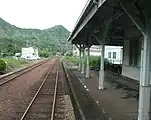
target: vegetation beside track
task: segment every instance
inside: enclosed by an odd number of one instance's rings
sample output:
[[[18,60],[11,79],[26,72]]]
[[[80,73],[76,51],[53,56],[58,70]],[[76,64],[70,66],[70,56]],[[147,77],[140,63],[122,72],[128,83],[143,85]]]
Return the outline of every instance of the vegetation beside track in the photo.
[[[5,72],[10,71],[17,68],[23,67],[23,65],[30,63],[26,61],[21,59],[5,58],[1,58],[0,60],[5,61],[6,65],[6,67],[7,68],[3,69],[4,70],[0,72]]]
[[[4,60],[0,60],[0,73],[2,74],[6,69],[6,64]]]
[[[100,65],[100,57],[98,56],[90,56],[89,61],[90,67],[94,69],[99,69]],[[76,65],[78,65],[79,61],[80,63],[80,58],[76,56],[67,56],[63,57],[63,60],[67,62],[71,62],[75,64]],[[105,63],[109,60],[105,59]],[[86,59],[85,57],[85,61],[86,63]]]
[[[90,61],[89,65],[90,63],[90,68],[97,69],[99,69],[100,63],[100,57],[96,56],[90,56],[90,60],[88,61]]]
[[[113,64],[106,59],[104,61],[104,67],[106,71],[108,71],[118,74],[118,75],[121,74],[122,70],[122,65],[120,64]],[[90,56],[89,61],[90,68],[95,70],[99,70],[100,68],[101,57],[99,56]],[[74,63],[76,65],[78,65],[79,61],[80,63],[80,58],[79,57],[67,56],[65,58],[64,56],[64,61]],[[86,61],[86,56],[85,58],[85,63]]]
[[[64,60],[62,61],[74,63],[75,65],[79,65],[77,64],[81,61],[80,60],[78,57],[74,56],[64,56],[62,59]]]

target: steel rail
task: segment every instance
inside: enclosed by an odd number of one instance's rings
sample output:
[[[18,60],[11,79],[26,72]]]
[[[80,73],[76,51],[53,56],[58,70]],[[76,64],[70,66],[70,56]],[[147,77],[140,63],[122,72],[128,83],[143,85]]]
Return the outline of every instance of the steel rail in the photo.
[[[20,77],[22,75],[34,69],[34,68],[38,67],[43,64],[47,62],[47,60],[36,64],[32,66],[27,67],[23,69],[14,73],[13,73],[9,75],[1,78],[0,78],[0,80],[4,79],[16,73],[23,72],[11,78],[10,78],[5,81],[4,81],[0,83],[0,86],[1,86],[15,79],[15,78]],[[30,67],[32,67],[30,68]],[[25,70],[25,71],[24,71]],[[24,71],[24,72],[23,71]]]
[[[55,84],[55,88],[53,100],[53,103],[51,115],[51,119],[49,120],[54,120],[55,109],[57,96],[58,82],[59,78],[58,80],[59,76],[59,65],[58,65],[56,77],[55,82],[56,80]]]
[[[26,116],[31,107],[38,95],[43,86],[46,81],[48,77],[52,71],[55,65],[55,62],[53,66],[53,67],[50,68],[49,71],[45,77],[39,88],[33,98],[28,106],[22,116],[20,120],[24,120],[24,119]],[[57,61],[56,60],[56,62],[57,62]]]

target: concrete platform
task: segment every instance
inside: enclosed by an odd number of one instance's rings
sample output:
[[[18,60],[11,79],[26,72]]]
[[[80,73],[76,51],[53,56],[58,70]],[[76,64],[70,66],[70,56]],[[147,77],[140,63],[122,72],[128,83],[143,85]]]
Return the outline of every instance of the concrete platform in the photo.
[[[87,88],[90,94],[96,101],[97,102],[98,100],[98,104],[102,110],[106,117],[107,115],[109,119],[110,120],[137,120],[138,102],[138,82],[136,81],[128,80],[128,79],[113,75],[113,74],[106,72],[105,73],[105,81],[104,86],[105,84],[105,89],[103,90],[98,90],[98,72],[92,70],[90,76],[92,76],[88,79],[85,78],[81,73],[76,70],[78,69],[73,69],[73,71],[79,79],[81,81],[86,85],[86,90]]]

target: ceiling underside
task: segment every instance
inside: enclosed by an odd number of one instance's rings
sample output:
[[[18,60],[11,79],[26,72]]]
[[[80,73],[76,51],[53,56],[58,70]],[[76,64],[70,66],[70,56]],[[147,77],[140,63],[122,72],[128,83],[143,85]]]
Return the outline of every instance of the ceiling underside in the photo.
[[[99,45],[98,38],[101,42],[102,38],[105,38],[105,44],[108,45],[112,45],[119,46],[123,45],[123,40],[128,39],[132,40],[133,39],[139,39],[138,37],[142,36],[141,35],[141,33],[137,28],[132,21],[124,11],[122,8],[120,2],[121,4],[122,0],[106,0],[106,1],[97,11],[94,15],[83,28],[76,36],[72,41],[73,44],[83,44]],[[147,3],[151,5],[150,2],[151,0],[127,0],[131,5],[128,9],[131,10],[132,6],[138,6],[136,7],[140,9],[132,9],[133,10],[132,13],[135,13],[137,18],[138,19],[142,21],[142,23],[144,22],[143,19],[144,21],[143,15],[147,15],[150,16],[150,12],[149,7],[151,6],[147,6],[146,2]],[[109,26],[106,35],[103,34],[107,27],[107,25],[109,22]],[[97,37],[98,39],[95,38]]]

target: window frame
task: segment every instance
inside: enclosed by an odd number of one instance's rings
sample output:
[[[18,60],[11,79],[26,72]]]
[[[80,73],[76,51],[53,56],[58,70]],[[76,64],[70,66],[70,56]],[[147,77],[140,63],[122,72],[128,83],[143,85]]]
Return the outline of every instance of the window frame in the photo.
[[[111,59],[111,52],[108,52],[108,58]]]
[[[116,59],[117,57],[117,52],[113,52],[113,59]],[[115,54],[114,55],[114,53],[115,53]]]

